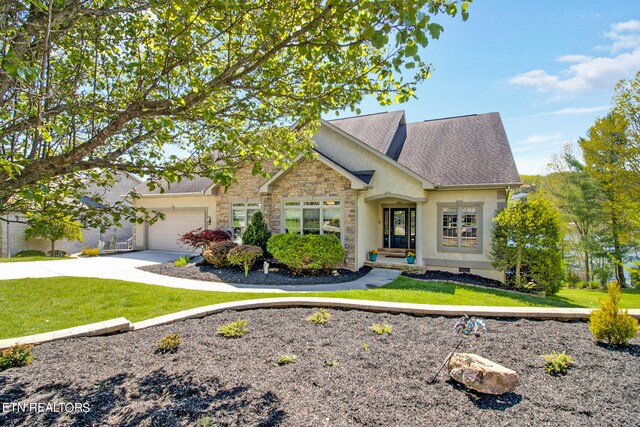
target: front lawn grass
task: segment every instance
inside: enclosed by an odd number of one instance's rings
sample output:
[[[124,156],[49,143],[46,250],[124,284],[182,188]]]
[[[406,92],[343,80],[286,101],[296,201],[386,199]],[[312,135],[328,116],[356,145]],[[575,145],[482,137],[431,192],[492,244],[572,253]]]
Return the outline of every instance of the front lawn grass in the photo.
[[[544,298],[489,289],[439,282],[424,282],[402,277],[383,287],[374,289],[330,292],[290,293],[211,292],[180,289],[124,281],[75,277],[54,277],[50,278],[0,280],[0,305],[2,312],[0,319],[0,338],[16,337],[66,328],[121,317],[135,322],[186,309],[225,302],[250,299],[296,296],[329,297],[428,304],[559,307],[596,307],[598,297],[603,297],[607,292],[563,289],[557,296]],[[640,307],[640,294],[637,290],[623,293],[621,305],[625,307]]]
[[[70,257],[60,257],[38,256],[32,256],[30,257],[20,257],[4,258],[0,258],[0,263],[19,262],[42,261],[51,261],[69,259],[73,259]]]

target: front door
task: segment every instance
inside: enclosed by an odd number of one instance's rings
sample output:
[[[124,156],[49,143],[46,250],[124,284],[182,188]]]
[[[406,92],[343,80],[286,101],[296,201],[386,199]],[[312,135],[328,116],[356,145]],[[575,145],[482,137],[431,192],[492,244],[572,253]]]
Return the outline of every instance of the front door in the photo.
[[[392,248],[410,249],[415,248],[415,208],[384,208],[384,234],[384,238],[383,247]]]
[[[390,214],[392,225],[391,230],[391,237],[390,248],[408,248],[409,228],[409,221],[408,208],[390,208]]]

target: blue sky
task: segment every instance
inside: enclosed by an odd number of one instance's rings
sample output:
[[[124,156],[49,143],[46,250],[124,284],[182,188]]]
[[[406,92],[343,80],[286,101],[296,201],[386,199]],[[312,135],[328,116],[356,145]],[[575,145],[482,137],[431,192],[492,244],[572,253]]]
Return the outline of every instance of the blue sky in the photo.
[[[416,99],[404,104],[382,107],[373,98],[365,100],[360,106],[363,114],[404,109],[410,122],[436,118],[497,111],[501,114],[520,174],[544,173],[552,155],[560,153],[566,143],[584,136],[597,117],[607,115],[616,82],[622,78],[632,78],[640,68],[640,5],[637,0],[607,2],[590,0],[537,1],[477,0],[470,6],[470,19],[466,22],[441,15],[434,20],[446,28],[439,40],[432,41],[421,54],[424,61],[432,63],[435,69],[431,77],[419,86]],[[345,111],[342,117],[354,114]]]

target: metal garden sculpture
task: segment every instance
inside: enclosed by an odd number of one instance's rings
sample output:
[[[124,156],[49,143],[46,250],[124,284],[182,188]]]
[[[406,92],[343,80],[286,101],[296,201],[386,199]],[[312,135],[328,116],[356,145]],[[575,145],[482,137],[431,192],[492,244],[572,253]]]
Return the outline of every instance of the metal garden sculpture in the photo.
[[[477,342],[488,333],[485,322],[481,318],[471,317],[464,315],[456,323],[452,329],[452,336],[460,336],[461,339],[455,348],[449,355],[439,369],[430,382],[433,383],[439,374],[449,361],[458,348],[465,342],[472,340]]]

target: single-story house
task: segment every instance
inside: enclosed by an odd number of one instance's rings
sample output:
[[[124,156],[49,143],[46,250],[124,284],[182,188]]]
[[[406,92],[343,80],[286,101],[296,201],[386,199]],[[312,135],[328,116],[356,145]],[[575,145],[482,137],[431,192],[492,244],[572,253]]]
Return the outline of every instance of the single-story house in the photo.
[[[13,221],[17,220],[22,221],[24,217],[16,213],[11,213],[4,216],[5,221],[0,221],[0,257],[14,256],[17,252],[27,249],[40,250],[46,253],[51,249],[50,241],[43,239],[26,239],[24,234],[27,224]],[[83,247],[94,248],[99,247],[101,241],[105,242],[105,250],[111,242],[123,242],[132,237],[133,233],[133,225],[127,221],[123,221],[121,227],[111,227],[102,232],[97,228],[90,227],[82,230],[83,242],[71,241],[64,239],[56,242],[56,249],[64,251],[70,254],[80,252]],[[98,188],[95,184],[87,183],[87,194],[76,202],[96,209],[100,209],[99,205],[92,201],[90,194],[95,193],[101,194],[104,201],[111,203],[124,200],[125,196],[141,183],[140,179],[130,174],[120,173],[116,175],[116,183],[110,188]]]
[[[507,190],[520,185],[520,179],[499,113],[478,114],[406,123],[404,110],[340,119],[323,121],[314,139],[317,158],[312,160],[299,156],[294,166],[281,171],[271,166],[272,177],[252,176],[250,167],[238,170],[238,182],[226,190],[205,178],[185,180],[165,188],[165,192],[151,191],[143,183],[136,189],[142,196],[135,202],[147,208],[162,211],[166,216],[165,221],[135,226],[133,247],[143,249],[172,250],[184,249],[177,241],[180,234],[196,228],[230,228],[239,236],[254,212],[260,210],[274,232],[328,234],[337,235],[346,250],[345,266],[352,269],[361,268],[367,261],[367,252],[376,248],[389,257],[407,250],[415,251],[417,265],[427,269],[472,273],[500,280],[503,275],[492,267],[489,256],[492,219],[496,211],[506,205]]]

